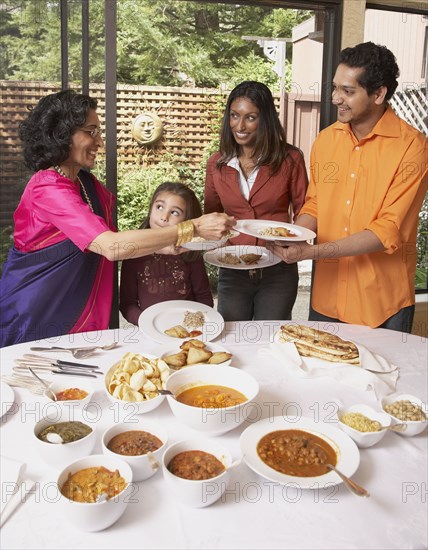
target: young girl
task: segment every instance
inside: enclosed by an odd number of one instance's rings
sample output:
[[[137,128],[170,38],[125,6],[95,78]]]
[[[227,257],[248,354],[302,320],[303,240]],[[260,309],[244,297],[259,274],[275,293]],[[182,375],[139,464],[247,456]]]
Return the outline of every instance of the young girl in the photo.
[[[199,252],[188,252],[181,255],[173,245],[158,250],[152,254],[138,258],[123,261],[121,270],[120,291],[120,310],[125,319],[131,323],[137,325],[139,316],[144,309],[156,303],[171,300],[190,300],[213,306],[213,299],[203,259]],[[149,208],[149,215],[144,221],[141,228],[149,228],[153,229],[176,225],[181,222],[201,215],[201,207],[195,194],[190,188],[180,183],[165,182],[156,189],[152,197]]]

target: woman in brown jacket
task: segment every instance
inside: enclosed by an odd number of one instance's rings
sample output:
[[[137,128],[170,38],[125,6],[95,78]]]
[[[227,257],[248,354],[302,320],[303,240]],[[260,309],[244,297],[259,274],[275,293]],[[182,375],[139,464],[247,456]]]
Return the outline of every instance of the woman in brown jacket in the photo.
[[[205,213],[222,211],[238,219],[264,219],[291,223],[298,214],[304,202],[308,181],[304,160],[301,151],[287,143],[284,130],[280,124],[271,92],[264,84],[253,81],[244,81],[232,90],[227,103],[223,119],[220,140],[220,151],[211,156],[207,163],[205,186]],[[258,269],[240,270],[220,268],[218,287],[218,309],[226,321],[243,320],[291,320],[291,313],[297,295],[298,277],[297,263],[288,265],[282,262],[276,265]],[[231,240],[231,244],[248,245],[263,245],[265,241],[243,234]]]

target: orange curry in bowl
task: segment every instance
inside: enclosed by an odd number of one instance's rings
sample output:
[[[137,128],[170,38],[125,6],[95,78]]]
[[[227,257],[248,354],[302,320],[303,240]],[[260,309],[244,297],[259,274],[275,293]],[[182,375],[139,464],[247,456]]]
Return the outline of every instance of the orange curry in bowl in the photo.
[[[309,432],[291,429],[271,432],[262,437],[257,445],[257,452],[262,461],[268,466],[281,473],[294,476],[303,477],[313,477],[326,474],[331,470],[325,464],[336,466],[337,462],[337,454],[334,448],[324,439]]]
[[[88,392],[84,390],[77,388],[68,388],[55,394],[57,399],[57,401],[78,400],[82,400],[88,396]]]
[[[195,386],[180,392],[176,396],[176,400],[184,404],[195,407],[208,408],[224,408],[242,404],[248,400],[247,397],[235,389],[219,385],[203,385],[199,386]]]
[[[61,488],[61,493],[67,498],[76,502],[95,503],[100,495],[106,494],[108,499],[112,498],[125,489],[127,483],[117,470],[111,471],[101,465],[96,467],[84,468],[72,474],[70,472],[67,479]]]

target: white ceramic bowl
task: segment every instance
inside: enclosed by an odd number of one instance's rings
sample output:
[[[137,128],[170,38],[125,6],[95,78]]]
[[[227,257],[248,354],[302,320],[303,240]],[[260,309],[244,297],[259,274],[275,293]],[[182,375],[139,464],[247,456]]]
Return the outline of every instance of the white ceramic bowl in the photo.
[[[215,436],[223,434],[241,425],[254,409],[251,403],[256,397],[259,391],[259,385],[256,379],[244,371],[232,367],[205,365],[198,365],[184,368],[172,374],[165,383],[165,388],[176,394],[195,386],[208,385],[220,385],[235,389],[247,397],[247,401],[241,404],[230,407],[214,409],[206,409],[187,405],[179,402],[173,397],[167,396],[169,404],[173,413],[180,422],[208,436]]]
[[[159,468],[160,463],[167,444],[168,436],[166,430],[158,424],[152,423],[140,418],[131,421],[113,425],[105,431],[102,437],[102,443],[103,453],[108,456],[112,456],[120,458],[126,462],[132,469],[134,481],[138,482],[149,478],[154,475]],[[128,431],[145,431],[159,438],[163,444],[160,448],[154,451],[148,456],[147,454],[130,456],[116,453],[108,449],[107,446],[113,437],[119,434]]]
[[[407,400],[420,407],[425,414],[426,418],[424,421],[404,421],[399,418],[389,414],[385,410],[385,413],[393,420],[393,424],[404,423],[406,424],[406,429],[402,432],[396,432],[404,436],[413,436],[422,432],[426,429],[428,421],[428,406],[415,396],[408,394],[393,394],[383,398],[381,401],[382,408],[384,411],[384,406],[398,401]]]
[[[50,464],[58,467],[62,467],[68,463],[90,454],[95,446],[96,438],[96,423],[98,418],[79,408],[72,408],[68,410],[60,408],[51,409],[42,419],[37,422],[33,429],[33,445],[43,460]],[[73,442],[61,444],[50,443],[43,441],[37,437],[40,432],[49,425],[70,421],[79,421],[91,427],[93,431],[83,438]]]
[[[105,376],[104,387],[105,392],[110,401],[118,406],[122,410],[129,414],[143,414],[151,411],[161,405],[165,398],[165,396],[161,395],[148,400],[137,402],[131,401],[127,401],[116,398],[107,390],[114,371],[117,367],[114,364],[107,372]],[[155,357],[147,354],[143,354],[149,358]]]
[[[80,459],[71,463],[63,469],[57,479],[57,484],[59,491],[59,499],[57,504],[60,512],[72,523],[78,528],[84,531],[100,531],[114,524],[124,512],[130,500],[130,494],[132,490],[132,471],[129,465],[119,458],[113,456],[99,455],[92,455]],[[118,470],[120,475],[124,478],[127,484],[124,490],[113,498],[102,502],[88,503],[82,503],[73,501],[62,495],[60,490],[68,477],[69,473],[73,474],[83,469],[102,466],[112,471]]]
[[[72,406],[84,406],[91,401],[94,393],[94,387],[93,382],[88,381],[88,379],[82,377],[61,375],[58,380],[55,380],[49,384],[49,390],[44,391],[43,395],[49,403],[55,403],[56,406],[62,407],[68,409]],[[89,394],[84,399],[76,400],[78,399],[61,401],[54,401],[51,391],[56,394],[70,388],[77,388],[85,391]]]
[[[162,464],[163,475],[170,491],[176,499],[188,506],[195,508],[199,508],[209,506],[218,500],[224,493],[230,478],[230,472],[228,469],[232,463],[232,459],[228,450],[223,446],[207,439],[192,439],[180,441],[168,447],[163,455]],[[213,478],[206,480],[190,480],[181,478],[171,473],[167,467],[170,461],[179,453],[191,450],[197,450],[206,452],[214,455],[227,468],[223,473]]]
[[[337,415],[339,427],[353,439],[360,448],[363,448],[372,446],[379,442],[386,434],[387,430],[383,430],[375,432],[362,432],[351,427],[341,421],[340,419],[343,414],[348,412],[355,413],[360,413],[372,420],[378,421],[383,426],[390,426],[391,422],[391,417],[384,412],[377,411],[368,405],[362,404],[357,404],[347,408],[339,408]]]

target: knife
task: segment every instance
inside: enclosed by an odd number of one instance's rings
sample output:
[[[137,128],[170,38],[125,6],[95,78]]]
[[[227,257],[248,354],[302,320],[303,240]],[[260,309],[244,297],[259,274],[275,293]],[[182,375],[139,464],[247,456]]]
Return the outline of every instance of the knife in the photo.
[[[16,373],[29,373],[29,365],[33,370],[45,372],[48,371],[49,373],[58,374],[73,375],[87,377],[92,377],[96,378],[96,374],[103,374],[100,372],[91,371],[69,370],[57,370],[52,366],[46,366],[34,365],[29,363],[24,366],[23,364],[12,369]]]
[[[51,358],[34,354],[24,354],[23,359],[26,360],[30,360],[31,362],[35,362],[45,364],[57,366],[63,365],[64,366],[69,366],[87,368],[95,369],[99,369],[99,366],[80,363],[62,360],[52,359]]]
[[[80,372],[85,372],[97,374],[103,374],[103,372],[96,367],[91,369],[89,366],[79,366],[59,365],[55,363],[47,363],[28,360],[18,359],[14,361],[19,366],[16,368],[24,369],[28,369],[29,366],[35,369],[52,371],[55,369]]]

